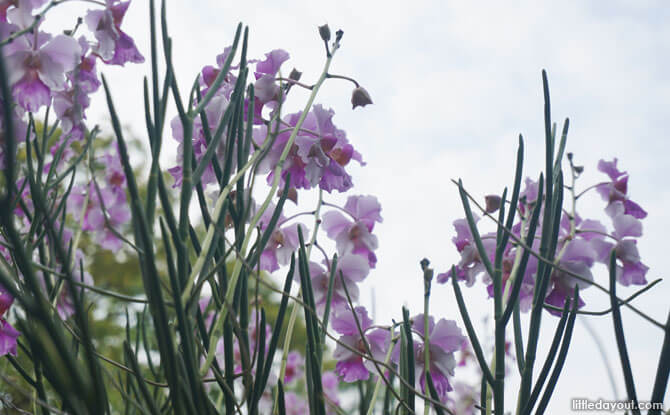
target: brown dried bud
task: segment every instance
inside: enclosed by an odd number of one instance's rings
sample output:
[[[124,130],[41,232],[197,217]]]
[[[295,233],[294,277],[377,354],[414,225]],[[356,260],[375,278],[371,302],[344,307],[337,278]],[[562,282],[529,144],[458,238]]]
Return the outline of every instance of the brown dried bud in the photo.
[[[292,187],[293,188],[289,188],[287,196],[287,199],[292,201],[293,202],[297,205],[298,201],[298,194],[296,189]],[[277,193],[277,197],[281,197],[282,192],[281,188]]]
[[[299,81],[302,75],[302,72],[299,71],[295,68],[293,68],[289,75],[289,79],[293,80],[294,81]]]
[[[363,107],[369,104],[374,104],[368,92],[364,88],[359,86],[354,89],[352,93],[351,104],[352,102],[352,110],[359,106]]]
[[[318,27],[319,33],[321,38],[326,42],[330,41],[331,36],[331,32],[329,27],[326,23],[325,25],[321,26]]]
[[[495,212],[500,208],[502,200],[500,196],[494,195],[487,195],[486,197],[485,195],[486,212],[491,213]]]

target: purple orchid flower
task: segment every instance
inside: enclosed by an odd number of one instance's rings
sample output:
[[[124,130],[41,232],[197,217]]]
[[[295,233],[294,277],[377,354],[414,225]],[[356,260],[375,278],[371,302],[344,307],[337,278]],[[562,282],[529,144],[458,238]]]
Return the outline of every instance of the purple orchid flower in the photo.
[[[106,225],[105,216],[107,212],[109,223],[112,228],[116,230],[130,221],[131,215],[126,197],[125,186],[126,181],[118,154],[108,153],[97,159],[106,166],[105,182],[99,182],[99,193],[93,180],[84,186],[75,186],[67,203],[68,209],[76,220],[80,219],[86,198],[88,192],[88,201],[82,224],[82,230],[95,232],[99,246],[108,250],[116,251],[122,248],[122,240]]]
[[[282,64],[289,59],[289,54],[285,50],[279,49],[274,50],[265,54],[265,59],[256,64],[256,70],[255,74],[256,80],[254,87],[256,105],[261,107],[269,102],[278,100],[279,90],[279,86],[275,80],[277,74]],[[255,117],[260,119],[260,112],[258,112]]]
[[[63,35],[59,35],[52,38],[48,34],[40,33],[36,36],[21,36],[12,43],[12,47],[6,56],[6,60],[9,77],[9,82],[12,86],[13,95],[19,105],[27,111],[36,111],[43,106],[50,103],[53,91],[60,91],[66,88],[66,73],[74,69],[81,59],[81,49],[77,41],[70,37]]]
[[[285,225],[286,219],[283,214],[280,214],[277,224],[271,235],[269,240],[260,257],[260,268],[269,272],[274,272],[282,266],[289,264],[292,255],[299,247],[298,227],[302,228],[303,235],[307,235],[307,230],[306,226],[300,223],[296,223]],[[261,231],[266,231],[268,225],[275,210],[275,204],[271,203],[260,218],[259,223]]]
[[[8,20],[24,29],[34,22],[33,10],[34,10],[43,6],[47,0],[0,0],[0,21],[6,22]]]
[[[447,377],[453,377],[456,364],[454,353],[462,349],[467,343],[467,338],[461,334],[461,330],[453,320],[440,319],[436,324],[433,317],[429,315],[429,323],[428,346],[423,342],[424,336],[424,315],[420,314],[412,318],[413,328],[419,334],[420,342],[417,338],[414,343],[415,355],[416,373],[420,373],[419,381],[422,391],[426,392],[426,371],[424,354],[427,346],[430,350],[430,357],[429,368],[437,393],[441,401],[446,402],[447,393],[453,389]]]
[[[456,272],[459,280],[465,280],[468,287],[474,284],[478,275],[484,274],[486,282],[491,280],[482,261],[470,230],[466,219],[458,219],[453,222],[454,229],[456,230],[456,236],[451,239],[461,256],[460,260],[456,267]],[[492,261],[495,249],[495,234],[489,233],[482,236],[482,242],[489,257]],[[437,283],[446,283],[451,276],[451,269],[446,272],[437,275]],[[480,219],[475,215],[475,223]]]
[[[344,132],[334,127],[332,120],[334,114],[333,110],[326,110],[320,105],[315,105],[313,109],[307,116],[289,152],[282,171],[280,182],[282,186],[287,175],[291,173],[291,187],[298,189],[310,189],[317,186],[330,193],[334,190],[345,192],[353,186],[351,176],[346,172],[345,168],[352,159],[363,165],[362,157],[349,143]],[[270,184],[274,179],[274,170],[291,135],[291,131],[284,131],[277,136],[273,146],[267,156],[259,166],[259,173],[270,173],[267,179]],[[269,137],[268,127],[262,126],[255,130],[254,139],[258,145],[262,145]],[[301,114],[295,113],[286,117],[283,122],[282,128],[296,126]]]
[[[108,64],[124,66],[126,62],[139,63],[144,62],[144,58],[135,45],[134,40],[123,31],[120,27],[126,12],[130,4],[130,1],[123,2],[118,0],[107,0],[105,9],[101,10],[89,10],[84,19],[89,29],[93,32],[95,37],[98,41],[93,50],[104,62]]]
[[[617,201],[622,202],[624,207],[624,213],[632,216],[638,219],[642,219],[647,216],[647,212],[636,203],[628,198],[628,180],[629,176],[626,171],[619,171],[617,167],[617,158],[609,162],[601,159],[598,164],[598,170],[606,174],[610,177],[611,181],[597,185],[596,189],[603,199],[608,202],[608,206]]]
[[[597,245],[601,243],[607,234],[605,226],[596,220],[589,219],[583,220],[577,213],[571,222],[570,215],[563,213],[559,229],[559,239],[557,249],[557,255],[561,255],[559,259],[559,265],[563,270],[554,270],[550,277],[553,284],[545,300],[546,303],[562,309],[565,303],[565,298],[574,296],[574,289],[577,285],[581,291],[591,286],[589,282],[594,280],[591,269],[598,256]],[[559,310],[548,310],[552,314],[558,316],[562,314]],[[580,295],[578,307],[583,307],[585,303]],[[577,278],[565,272],[566,271],[579,275],[582,279]],[[571,236],[573,230],[573,225],[575,236]]]
[[[301,377],[303,373],[302,368],[304,365],[304,358],[299,352],[295,351],[291,351],[288,355],[285,369],[284,382],[286,384],[290,383],[293,380]]]
[[[605,240],[598,240],[594,241],[594,247],[597,253],[597,260],[609,266],[609,261],[610,253],[614,248],[617,260],[617,279],[623,286],[636,285],[644,285],[647,283],[646,274],[649,268],[641,262],[636,238],[642,236],[642,222],[637,218],[630,214],[626,214],[626,209],[625,202],[620,201],[616,201],[611,203],[608,209],[615,230],[611,236],[615,239],[616,243],[611,243]]]
[[[367,380],[370,376],[370,372],[374,372],[375,368],[372,362],[363,358],[360,354],[368,354],[364,341],[361,337],[351,309],[343,308],[335,311],[332,320],[332,326],[341,336],[332,357],[337,360],[336,371],[343,381],[349,383],[359,380]],[[374,359],[382,362],[390,345],[390,331],[383,329],[377,329],[369,330],[373,324],[364,307],[360,306],[354,309]],[[352,351],[352,349],[358,351],[359,353]]]
[[[15,356],[17,355],[17,338],[19,337],[20,333],[8,322],[3,318],[0,318],[0,357],[8,354]]]
[[[11,306],[14,300],[14,299],[4,287],[0,285],[0,357],[9,354],[16,356],[17,354],[17,347],[16,340],[20,334],[20,333],[11,326],[6,320],[4,316]]]
[[[179,144],[177,150],[177,158],[178,164],[168,170],[175,180],[173,187],[181,186],[183,175],[182,171],[183,151],[183,127],[178,116],[175,116],[171,122],[173,137]],[[229,104],[229,100],[221,94],[217,94],[208,104],[205,109],[209,124],[210,133],[213,134]],[[197,162],[201,160],[207,149],[207,144],[205,131],[202,123],[202,119],[199,117],[194,120],[192,136],[193,153]],[[211,163],[205,169],[201,179],[203,186],[213,183],[217,183],[217,179]],[[215,157],[223,160],[225,156],[225,142],[222,140],[217,148]],[[233,169],[236,165],[234,156],[233,161]],[[236,153],[236,144],[232,150]]]
[[[369,273],[370,269],[366,259],[360,256],[352,254],[346,254],[338,259],[337,268],[334,275],[333,288],[331,302],[331,308],[336,309],[346,306],[348,303],[344,286],[346,283],[346,288],[353,302],[357,301],[359,297],[359,289],[357,284],[366,278]],[[329,282],[330,278],[330,272],[316,262],[310,262],[309,268],[314,296],[315,304],[319,312],[323,312],[326,306]]]
[[[338,395],[338,391],[339,381],[338,376],[332,371],[327,371],[322,373],[322,383],[325,395],[330,401],[333,405],[340,405],[340,400]],[[337,413],[332,409],[330,405],[326,405],[326,410],[328,415]]]
[[[374,253],[378,246],[378,238],[371,233],[375,222],[383,222],[380,215],[381,207],[375,196],[349,196],[343,210],[349,214],[350,218],[344,216],[341,212],[333,210],[325,213],[322,219],[323,226],[329,238],[334,239],[339,254],[352,253],[367,258],[371,268],[375,267],[377,259]]]

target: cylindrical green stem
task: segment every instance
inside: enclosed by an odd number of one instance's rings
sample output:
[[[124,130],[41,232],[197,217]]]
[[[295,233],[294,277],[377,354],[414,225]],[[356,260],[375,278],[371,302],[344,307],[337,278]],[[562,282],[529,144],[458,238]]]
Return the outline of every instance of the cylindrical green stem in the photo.
[[[318,92],[325,79],[332,60],[332,55],[327,59],[320,77],[312,91],[303,111],[286,144],[273,173],[274,178],[272,186],[265,200],[251,221],[241,247],[240,254],[243,258],[254,234],[256,226],[261,216],[267,209],[278,188],[284,163],[295,141],[299,130],[302,126]],[[206,359],[201,369],[201,374],[206,374],[214,359],[214,352],[220,331],[227,315],[228,307],[232,302],[238,280],[242,267],[242,261],[236,260],[234,266],[225,297],[213,328],[213,332],[208,346]],[[202,253],[207,252],[204,248]]]
[[[368,408],[367,415],[372,415],[374,412],[375,403],[378,396],[379,391],[383,382],[381,375],[377,379],[372,397],[369,403]],[[392,352],[394,350],[394,346],[397,341],[399,337],[393,337],[393,327],[390,330],[391,339],[391,343],[388,350],[384,360],[384,364],[385,366],[389,364]]]
[[[424,369],[426,379],[427,375],[430,371],[431,362],[430,357],[430,337],[429,304],[432,278],[433,274],[433,270],[428,267],[427,260],[422,261],[422,266],[424,270],[424,334],[423,338],[424,348]],[[429,415],[430,411],[430,402],[428,399],[424,399],[424,415]],[[429,385],[425,379],[426,385]]]
[[[279,374],[278,378],[283,380],[285,373],[289,350],[299,307],[299,304],[294,302],[293,305],[289,321],[286,334],[284,338],[284,343],[282,351],[282,357]],[[315,243],[318,229],[320,222],[320,211],[323,204],[323,192],[320,188],[319,192],[319,196],[316,208],[314,212],[315,223],[314,228],[306,254],[308,261],[311,256],[311,250]],[[300,291],[297,295],[300,296]]]

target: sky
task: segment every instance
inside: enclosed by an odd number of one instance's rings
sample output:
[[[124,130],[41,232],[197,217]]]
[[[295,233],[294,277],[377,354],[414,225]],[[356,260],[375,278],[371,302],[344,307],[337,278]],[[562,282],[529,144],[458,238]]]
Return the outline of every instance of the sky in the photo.
[[[323,64],[323,46],[315,28],[327,22],[333,30],[344,29],[342,47],[335,56],[331,72],[355,77],[370,93],[375,105],[350,110],[351,85],[335,79],[326,83],[316,100],[335,110],[334,124],[345,131],[368,165],[352,169],[355,194],[374,194],[383,206],[384,223],[376,228],[379,239],[378,264],[363,286],[361,302],[372,308],[378,322],[400,317],[400,305],[407,305],[414,315],[422,309],[422,288],[419,261],[426,256],[440,273],[459,260],[451,241],[454,220],[464,216],[453,179],[461,178],[467,190],[480,199],[511,185],[518,135],[522,133],[526,144],[525,174],[538,177],[543,161],[543,134],[541,69],[548,70],[554,121],[571,118],[567,150],[574,153],[576,163],[586,167],[578,185],[582,188],[606,178],[595,170],[599,159],[619,158],[619,166],[630,173],[629,192],[649,213],[639,245],[643,261],[649,266],[648,280],[667,277],[662,262],[667,252],[666,231],[670,226],[667,208],[670,204],[667,124],[670,93],[670,12],[662,1],[463,2],[445,1],[384,2],[347,0],[326,2],[306,0],[237,2],[210,0],[191,2],[168,0],[168,17],[178,80],[185,91],[203,66],[214,64],[215,58],[231,41],[238,21],[250,26],[250,56],[258,56],[280,47],[292,54],[284,69],[299,68],[307,84],[316,79]],[[569,355],[547,413],[568,413],[572,397],[623,399],[624,387],[610,318],[597,316],[588,321],[602,341],[616,378],[618,396],[613,393],[600,355],[583,323],[577,322]],[[640,400],[649,400],[663,332],[625,309],[622,317]],[[105,69],[124,126],[143,138],[142,77],[149,74],[148,64]],[[122,27],[135,39],[141,51],[148,57],[147,2],[134,0]],[[658,321],[665,321],[669,306],[670,284],[665,280],[635,303]],[[450,286],[436,286],[433,291],[432,313],[461,322]],[[465,292],[472,315],[483,317],[493,309],[481,282]],[[109,121],[101,94],[94,98],[88,118],[109,130]],[[54,9],[54,25],[72,27],[79,5]],[[594,288],[583,291],[588,310],[606,309],[610,300]],[[557,320],[545,314],[539,356],[545,354]],[[594,196],[583,201],[583,211],[605,220],[602,201]],[[164,166],[169,166],[177,145],[166,138]],[[303,106],[306,95],[297,93],[290,102],[296,111]],[[606,269],[600,266],[595,274],[598,282],[607,284]],[[507,384],[508,401],[515,398],[516,381]],[[344,201],[341,195],[327,195],[327,200]],[[634,291],[620,287],[622,298]]]

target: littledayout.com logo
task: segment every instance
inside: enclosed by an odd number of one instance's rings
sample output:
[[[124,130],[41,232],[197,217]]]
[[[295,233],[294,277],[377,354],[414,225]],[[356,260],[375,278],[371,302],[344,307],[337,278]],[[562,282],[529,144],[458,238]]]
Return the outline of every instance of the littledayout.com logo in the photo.
[[[650,410],[654,409],[659,410],[663,410],[663,403],[639,401],[637,404],[632,401],[621,401],[605,400],[601,399],[593,400],[586,398],[574,398],[571,402],[571,409],[576,412],[585,411],[608,411],[613,413],[618,412],[630,411],[635,409],[642,410]]]

